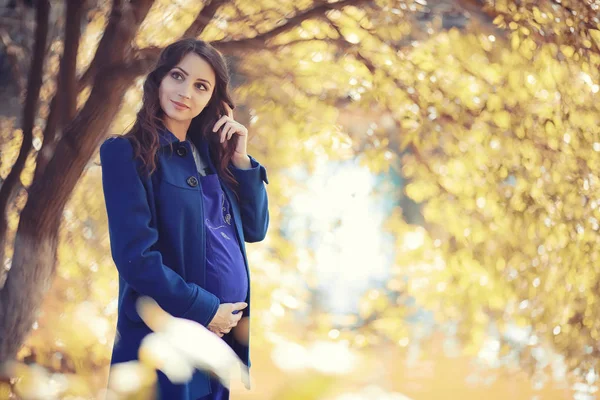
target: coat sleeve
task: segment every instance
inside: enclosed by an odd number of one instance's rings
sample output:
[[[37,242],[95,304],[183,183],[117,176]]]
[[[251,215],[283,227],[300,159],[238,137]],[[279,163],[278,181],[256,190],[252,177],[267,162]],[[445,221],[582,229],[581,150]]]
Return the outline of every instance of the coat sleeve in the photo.
[[[230,170],[240,185],[238,191],[241,216],[245,241],[250,243],[262,241],[266,235],[269,223],[268,199],[266,189],[263,181],[268,184],[268,181],[265,167],[259,164],[253,157],[249,156],[251,161],[251,169],[239,169],[230,163]]]
[[[162,254],[154,248],[158,238],[158,231],[151,225],[151,213],[146,190],[138,171],[131,144],[126,138],[119,137],[107,139],[100,148],[100,156],[102,168],[102,181],[108,220],[109,233],[112,256],[119,273],[126,283],[139,294],[151,297],[166,311],[173,316],[192,320],[207,326],[215,315],[220,303],[218,298],[198,285],[186,282],[179,274],[163,264]]]

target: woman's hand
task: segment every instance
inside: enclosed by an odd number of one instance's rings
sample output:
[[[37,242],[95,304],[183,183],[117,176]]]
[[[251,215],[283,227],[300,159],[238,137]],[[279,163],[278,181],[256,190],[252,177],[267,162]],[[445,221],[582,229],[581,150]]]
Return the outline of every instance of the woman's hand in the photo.
[[[247,307],[247,303],[243,302],[239,302],[237,303],[224,303],[220,305],[215,315],[207,327],[209,330],[221,337],[225,334],[230,332],[232,328],[236,326],[242,317],[242,312],[240,311]],[[239,312],[234,314],[234,310]]]
[[[222,127],[220,134],[220,143],[224,143],[229,140],[236,133],[239,137],[234,154],[234,158],[239,157],[247,157],[247,145],[248,131],[246,127],[240,123],[234,120],[232,110],[227,103],[223,102],[224,106],[227,111],[227,115],[222,116],[215,124],[213,128],[213,132],[217,132]]]

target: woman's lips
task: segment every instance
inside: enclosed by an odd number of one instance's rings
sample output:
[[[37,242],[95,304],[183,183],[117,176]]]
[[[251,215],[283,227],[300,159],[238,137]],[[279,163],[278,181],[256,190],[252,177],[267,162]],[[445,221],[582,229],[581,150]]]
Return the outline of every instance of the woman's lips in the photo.
[[[189,109],[189,107],[184,104],[171,100],[171,101],[175,106],[177,109],[182,110]]]

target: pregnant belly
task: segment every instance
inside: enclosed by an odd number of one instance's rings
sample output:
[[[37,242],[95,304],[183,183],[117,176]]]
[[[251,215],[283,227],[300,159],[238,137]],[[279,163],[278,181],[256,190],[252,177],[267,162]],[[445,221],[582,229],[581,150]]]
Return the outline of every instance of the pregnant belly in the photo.
[[[224,303],[241,302],[246,300],[248,289],[248,279],[244,260],[235,236],[232,237],[232,232],[223,230],[215,230],[207,235],[206,287],[208,291],[215,295]]]

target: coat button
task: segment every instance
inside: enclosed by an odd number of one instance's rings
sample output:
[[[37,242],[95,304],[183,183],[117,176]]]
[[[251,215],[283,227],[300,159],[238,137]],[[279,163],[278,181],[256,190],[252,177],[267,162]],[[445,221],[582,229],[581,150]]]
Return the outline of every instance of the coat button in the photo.
[[[196,177],[192,176],[190,176],[187,180],[188,185],[192,187],[196,187],[198,184],[198,179]]]
[[[176,150],[177,155],[181,156],[182,157],[186,156],[187,152],[187,149],[183,146],[179,146]]]

